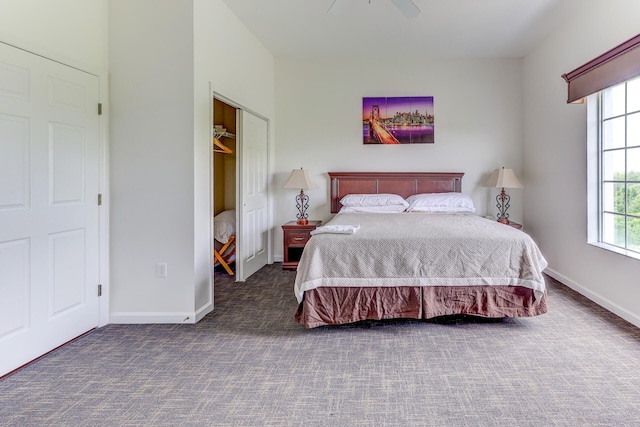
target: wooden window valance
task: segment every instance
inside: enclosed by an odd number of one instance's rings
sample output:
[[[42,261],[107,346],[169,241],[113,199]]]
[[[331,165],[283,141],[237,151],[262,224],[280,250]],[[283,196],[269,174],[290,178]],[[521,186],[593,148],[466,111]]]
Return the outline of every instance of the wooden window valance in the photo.
[[[576,102],[587,96],[640,75],[640,34],[639,34],[572,71],[562,75],[568,85],[568,103]]]

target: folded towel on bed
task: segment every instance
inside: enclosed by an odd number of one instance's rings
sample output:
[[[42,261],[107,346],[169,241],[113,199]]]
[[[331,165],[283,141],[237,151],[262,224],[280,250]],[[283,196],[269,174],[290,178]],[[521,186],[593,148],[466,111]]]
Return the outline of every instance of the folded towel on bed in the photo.
[[[335,234],[353,234],[359,229],[360,225],[327,225],[318,227],[310,232],[311,235],[318,234],[328,234],[326,233]]]

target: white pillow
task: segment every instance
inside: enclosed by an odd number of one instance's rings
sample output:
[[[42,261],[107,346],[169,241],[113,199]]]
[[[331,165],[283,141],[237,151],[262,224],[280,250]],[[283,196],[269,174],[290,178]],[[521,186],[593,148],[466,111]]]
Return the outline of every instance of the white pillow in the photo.
[[[218,241],[223,244],[228,242],[231,236],[236,234],[236,229],[235,225],[236,217],[235,210],[228,210],[220,213],[214,217],[214,238]]]
[[[360,206],[379,206],[400,205],[406,208],[410,204],[403,198],[396,194],[348,194],[341,199],[340,202],[343,206],[355,207]]]
[[[468,195],[460,193],[431,193],[412,195],[407,198],[409,205],[406,210],[409,212],[444,212],[448,213],[463,212],[475,212],[475,208],[471,199]]]
[[[404,212],[406,206],[402,205],[389,205],[385,206],[344,206],[340,209],[339,213],[391,213]]]

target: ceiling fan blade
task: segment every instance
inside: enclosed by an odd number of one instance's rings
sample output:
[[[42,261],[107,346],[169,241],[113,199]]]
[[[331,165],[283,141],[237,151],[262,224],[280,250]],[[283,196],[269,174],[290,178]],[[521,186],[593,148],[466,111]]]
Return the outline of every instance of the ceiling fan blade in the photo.
[[[329,8],[326,13],[328,14],[337,15],[342,13],[348,0],[334,0],[330,7]]]
[[[391,0],[404,16],[408,18],[414,18],[418,16],[421,12],[419,8],[415,4],[412,0]]]

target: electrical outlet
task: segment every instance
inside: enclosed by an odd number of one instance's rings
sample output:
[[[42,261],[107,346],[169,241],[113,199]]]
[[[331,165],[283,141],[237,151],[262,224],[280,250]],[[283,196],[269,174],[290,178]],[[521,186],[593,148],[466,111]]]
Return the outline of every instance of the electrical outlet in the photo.
[[[157,263],[156,266],[156,277],[161,278],[166,278],[167,276],[167,264],[165,263]]]

